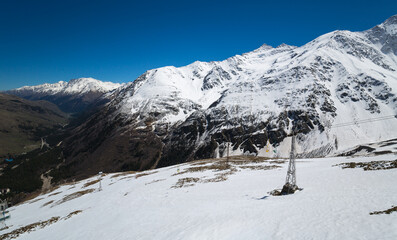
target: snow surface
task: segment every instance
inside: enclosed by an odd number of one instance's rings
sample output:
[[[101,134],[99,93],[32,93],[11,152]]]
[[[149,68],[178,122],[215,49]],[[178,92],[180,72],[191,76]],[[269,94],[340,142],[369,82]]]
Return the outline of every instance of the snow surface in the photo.
[[[102,191],[98,191],[98,183],[84,188],[83,185],[97,179],[97,176],[71,185],[65,185],[51,192],[37,197],[23,204],[10,208],[11,218],[5,222],[11,228],[0,231],[3,234],[38,221],[44,221],[56,216],[64,217],[77,210],[83,210],[80,214],[59,221],[43,228],[38,228],[28,233],[21,234],[17,239],[119,239],[295,239],[397,239],[397,213],[370,216],[369,212],[386,210],[397,204],[397,186],[395,182],[397,175],[397,169],[366,171],[360,168],[344,169],[334,165],[345,162],[365,162],[383,160],[396,160],[396,154],[378,156],[349,158],[298,159],[296,164],[297,168],[297,183],[303,190],[289,196],[271,196],[268,192],[276,188],[281,188],[285,180],[287,161],[277,163],[271,160],[241,164],[231,163],[238,171],[228,177],[227,181],[213,182],[204,182],[225,171],[207,171],[182,173],[190,167],[208,166],[211,162],[200,161],[143,172],[122,175],[108,174],[102,178]],[[96,191],[63,203],[57,204],[66,195],[92,188]],[[201,179],[193,185],[179,188],[174,187],[178,180],[187,177]],[[242,168],[248,166],[269,166],[277,164],[280,168],[265,170],[255,170]],[[50,201],[54,203],[43,206]]]
[[[44,93],[50,95],[59,94],[83,94],[89,92],[99,92],[106,93],[115,89],[123,85],[122,84],[110,82],[103,82],[99,80],[92,78],[79,78],[77,79],[73,79],[68,82],[60,81],[58,83],[50,84],[46,83],[41,85],[33,86],[26,86],[19,88],[15,89],[15,91],[31,91],[37,93]]]

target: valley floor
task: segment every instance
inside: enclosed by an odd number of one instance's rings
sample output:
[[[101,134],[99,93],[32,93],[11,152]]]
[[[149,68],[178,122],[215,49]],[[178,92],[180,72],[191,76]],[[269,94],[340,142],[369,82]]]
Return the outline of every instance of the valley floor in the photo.
[[[288,161],[284,159],[244,158],[235,157],[229,162],[230,166],[226,168],[224,159],[198,161],[170,167],[137,173],[115,173],[102,176],[100,192],[98,178],[94,177],[71,185],[65,185],[48,193],[9,209],[11,218],[0,224],[0,239],[118,239],[285,239],[397,239],[397,211],[392,210],[397,204],[397,168],[393,168],[397,155],[390,154],[381,156],[363,157],[346,157],[315,159],[297,159],[297,183],[303,190],[287,196],[272,196],[268,193],[277,188],[281,188],[284,183]],[[364,170],[368,164],[338,164],[350,162],[370,162],[372,161],[385,161],[381,163],[370,163],[378,170]]]

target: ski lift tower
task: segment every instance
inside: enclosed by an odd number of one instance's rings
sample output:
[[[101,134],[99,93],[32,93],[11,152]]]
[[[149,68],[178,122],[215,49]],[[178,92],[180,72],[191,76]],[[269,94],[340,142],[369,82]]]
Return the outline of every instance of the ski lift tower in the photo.
[[[296,184],[296,174],[295,157],[296,159],[295,152],[295,141],[296,133],[294,130],[291,137],[291,148],[289,162],[288,168],[285,185],[284,185],[282,189],[281,194],[285,195],[286,194],[293,194],[298,188]]]

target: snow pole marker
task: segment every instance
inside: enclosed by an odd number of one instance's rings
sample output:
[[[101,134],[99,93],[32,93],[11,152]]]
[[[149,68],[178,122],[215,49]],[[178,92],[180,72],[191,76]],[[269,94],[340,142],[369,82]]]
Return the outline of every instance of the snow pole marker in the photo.
[[[102,190],[101,179],[103,172],[99,172],[98,175],[99,186],[98,191],[101,191]]]

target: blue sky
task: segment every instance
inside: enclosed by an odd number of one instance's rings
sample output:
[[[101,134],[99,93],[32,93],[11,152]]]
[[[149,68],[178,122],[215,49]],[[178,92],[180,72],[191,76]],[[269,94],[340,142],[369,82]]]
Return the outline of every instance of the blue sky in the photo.
[[[132,81],[147,70],[168,65],[183,66],[195,61],[215,61],[253,50],[265,43],[274,47],[283,43],[300,46],[325,33],[335,30],[363,31],[379,24],[391,16],[397,14],[397,1],[380,0],[376,1],[254,1],[247,0],[239,1],[230,0],[226,1],[176,1],[172,0],[162,1],[120,1],[116,0],[108,1],[98,0],[94,1],[76,0],[65,1],[43,0],[1,0],[0,5],[0,91],[22,86],[65,81],[80,77],[91,77],[105,81],[122,82]]]

